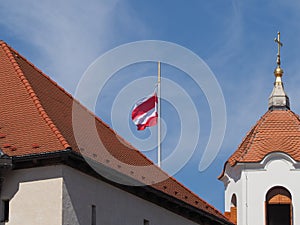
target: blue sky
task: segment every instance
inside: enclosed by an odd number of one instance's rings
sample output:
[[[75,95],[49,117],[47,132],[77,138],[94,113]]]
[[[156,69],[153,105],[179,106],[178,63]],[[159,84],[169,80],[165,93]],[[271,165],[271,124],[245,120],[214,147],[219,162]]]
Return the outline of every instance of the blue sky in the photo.
[[[10,0],[1,3],[0,13],[1,17],[0,24],[1,38],[27,58],[69,92],[74,95],[78,83],[88,67],[95,59],[111,49],[126,43],[143,40],[161,40],[175,43],[191,50],[205,61],[217,79],[224,94],[227,113],[227,123],[225,136],[219,153],[209,168],[202,172],[198,171],[198,165],[208,140],[211,126],[209,104],[203,92],[183,71],[166,64],[162,64],[162,76],[175,82],[188,92],[196,107],[201,125],[198,145],[190,161],[175,175],[177,179],[218,209],[223,210],[223,185],[216,177],[221,173],[224,163],[237,147],[246,133],[267,110],[267,100],[272,88],[274,80],[273,71],[275,67],[277,47],[274,42],[277,31],[281,30],[283,46],[282,51],[282,66],[285,72],[283,79],[294,112],[300,113],[300,90],[298,86],[300,79],[298,66],[300,59],[299,50],[300,24],[300,2],[295,0],[280,1],[276,0],[268,1],[248,0],[244,1],[214,0],[210,1],[192,0],[188,1],[92,0],[88,1],[70,0],[60,1],[56,0],[36,1]],[[121,70],[112,77],[103,89],[97,102],[96,113],[106,122],[112,125],[111,110],[114,100],[122,88],[137,79],[156,75],[156,63],[138,63]],[[166,127],[166,137],[163,143],[164,157],[171,153],[180,135],[180,129],[177,125],[180,121],[176,108],[167,101],[162,101],[163,117]],[[136,132],[130,121],[126,119],[124,126],[130,125],[131,133],[123,135],[129,142],[134,136],[141,139],[140,143],[143,147],[143,140],[156,135],[148,130],[141,133]],[[155,151],[149,151],[144,153],[155,161]],[[163,87],[162,96],[172,92],[171,88]],[[144,92],[136,90],[136,99],[144,97]],[[129,112],[120,112],[119,118],[129,117]],[[150,91],[153,85],[150,81],[144,88]],[[119,123],[123,126],[121,118]]]

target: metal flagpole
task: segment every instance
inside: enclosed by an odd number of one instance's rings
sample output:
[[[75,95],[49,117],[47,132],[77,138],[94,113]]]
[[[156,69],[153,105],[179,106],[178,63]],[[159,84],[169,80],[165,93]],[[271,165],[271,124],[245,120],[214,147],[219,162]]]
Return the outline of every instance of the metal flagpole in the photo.
[[[159,61],[158,64],[158,73],[157,96],[158,103],[157,108],[158,118],[157,122],[158,128],[158,152],[157,159],[158,157],[157,163],[158,167],[161,167],[161,123],[160,119],[161,115],[160,99],[161,91],[161,65]]]

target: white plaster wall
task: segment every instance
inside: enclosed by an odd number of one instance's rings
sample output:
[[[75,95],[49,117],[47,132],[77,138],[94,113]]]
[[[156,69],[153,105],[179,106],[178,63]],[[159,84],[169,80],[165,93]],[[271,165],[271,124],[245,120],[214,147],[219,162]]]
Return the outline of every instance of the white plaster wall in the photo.
[[[241,216],[239,215],[243,214],[242,210],[244,210],[243,203],[245,196],[243,196],[243,194],[242,190],[244,189],[242,180],[245,178],[241,178],[241,172],[240,167],[237,166],[232,168],[231,167],[227,167],[226,169],[226,173],[225,174],[229,180],[227,185],[225,185],[225,212],[229,212],[232,205],[231,202],[232,197],[235,193],[237,200],[237,210],[238,210],[237,214],[237,218],[238,224],[242,224],[241,221]],[[230,174],[230,176],[229,176],[226,174]]]
[[[239,180],[235,181],[231,178],[229,178],[229,183],[225,191],[225,211],[230,211],[230,205],[231,197],[234,192],[237,196],[238,208],[238,225],[247,225],[258,224],[262,225],[265,224],[265,206],[266,194],[272,187],[281,186],[289,190],[292,196],[293,212],[293,216],[294,224],[300,224],[300,199],[299,195],[300,185],[300,170],[295,168],[297,163],[285,155],[275,153],[264,160],[264,162],[260,164],[252,164],[250,163],[242,165],[241,164],[237,166],[236,170],[239,170],[241,175]],[[232,169],[228,169],[225,174],[230,177],[232,177]]]
[[[8,225],[18,225],[22,224],[27,225],[62,225],[62,186],[63,180],[61,176],[61,169],[58,167],[43,167],[39,168],[20,170],[10,172],[5,178],[0,199],[10,199],[9,205],[10,209],[9,221],[4,224]]]
[[[103,182],[79,172],[69,167],[63,166],[63,174],[64,180],[63,189],[63,225],[91,225],[91,205],[96,205],[97,215],[97,225],[143,225],[143,220],[146,219],[150,221],[150,225],[195,225],[195,223],[156,205],[135,196]]]
[[[41,167],[36,168],[12,171],[6,174],[1,194],[1,199],[10,199],[10,211],[9,222],[0,224],[11,225],[91,225],[91,205],[95,205],[97,212],[97,225],[143,225],[144,219],[150,220],[150,225],[195,225],[195,223],[156,205],[142,199],[124,191],[71,168],[67,166],[59,165],[55,166]]]

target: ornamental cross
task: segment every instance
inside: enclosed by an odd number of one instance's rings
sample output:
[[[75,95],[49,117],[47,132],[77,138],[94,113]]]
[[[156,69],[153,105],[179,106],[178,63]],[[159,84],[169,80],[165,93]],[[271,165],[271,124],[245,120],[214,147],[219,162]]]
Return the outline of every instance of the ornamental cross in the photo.
[[[281,63],[280,58],[280,47],[284,46],[283,45],[281,41],[280,43],[280,32],[277,33],[277,38],[274,39],[274,40],[278,45],[277,61],[277,63],[279,67]]]

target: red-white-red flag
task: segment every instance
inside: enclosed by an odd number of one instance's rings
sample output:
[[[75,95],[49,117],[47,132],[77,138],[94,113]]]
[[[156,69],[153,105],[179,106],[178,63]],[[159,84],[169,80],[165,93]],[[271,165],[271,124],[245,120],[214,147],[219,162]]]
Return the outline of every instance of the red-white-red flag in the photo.
[[[154,126],[157,124],[158,113],[157,112],[157,105],[158,101],[156,93],[152,94],[154,95],[149,96],[138,101],[134,106],[132,113],[132,119],[135,124],[136,125],[138,130],[143,130],[147,127]]]

